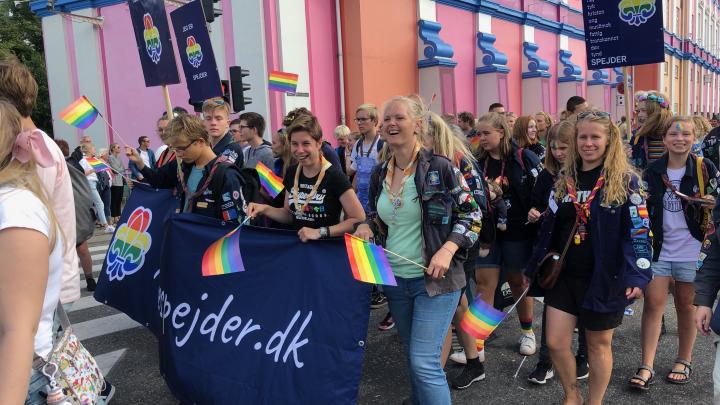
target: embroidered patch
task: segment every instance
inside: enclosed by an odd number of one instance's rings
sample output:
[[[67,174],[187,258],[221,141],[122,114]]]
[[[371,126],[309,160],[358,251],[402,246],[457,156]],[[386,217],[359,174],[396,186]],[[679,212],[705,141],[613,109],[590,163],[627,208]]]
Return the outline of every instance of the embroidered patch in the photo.
[[[227,192],[222,194],[222,198],[224,202],[228,202],[231,201],[230,194]]]
[[[639,216],[637,209],[638,208],[634,206],[630,206],[629,209],[630,216],[634,218]]]
[[[439,172],[437,171],[431,171],[429,172],[428,173],[428,184],[431,185],[439,185],[440,183],[440,179]]]
[[[650,261],[647,259],[645,258],[641,258],[636,261],[636,265],[641,269],[648,269],[650,266]]]
[[[638,205],[642,203],[642,198],[638,193],[634,193],[630,196],[630,200],[634,205]]]
[[[202,202],[197,202],[196,205],[199,208],[206,208],[208,207],[208,203],[206,202],[200,201]]]
[[[235,200],[239,199],[240,195],[239,191],[235,190],[232,195],[233,199]]]
[[[532,170],[531,168],[531,173],[533,177],[537,177],[538,176],[538,172],[537,169],[533,168]]]

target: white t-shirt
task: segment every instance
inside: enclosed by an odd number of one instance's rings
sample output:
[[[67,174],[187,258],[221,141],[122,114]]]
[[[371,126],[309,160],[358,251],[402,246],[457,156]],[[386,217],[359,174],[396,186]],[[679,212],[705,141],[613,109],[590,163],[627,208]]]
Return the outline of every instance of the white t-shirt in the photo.
[[[85,171],[89,170],[93,170],[93,172],[89,174],[86,174],[88,181],[92,181],[97,182],[98,180],[97,174],[94,172],[94,168],[87,162],[86,158],[83,157],[80,161],[79,163]]]
[[[663,195],[663,242],[659,258],[660,261],[683,262],[693,262],[697,261],[701,246],[701,242],[695,239],[690,233],[686,221],[680,198],[668,188]],[[668,180],[672,183],[675,188],[679,190],[681,181],[686,171],[685,167],[678,169],[667,169]]]
[[[51,233],[47,208],[33,193],[27,190],[2,187],[0,191],[0,231],[10,228],[24,228],[36,230],[50,238]],[[57,231],[56,242],[50,254],[48,279],[38,329],[35,336],[34,348],[35,353],[45,358],[52,349],[52,333],[54,313],[60,297],[63,269],[63,246],[61,233]],[[24,277],[21,273],[17,277]]]
[[[357,159],[360,154],[359,152],[362,152],[362,156],[372,158],[376,163],[378,160],[378,148],[377,144],[380,140],[379,134],[375,136],[375,140],[372,145],[368,145],[364,144],[364,138],[362,137],[352,145],[351,156],[351,168],[357,172]]]
[[[146,167],[151,168],[152,168],[151,164],[150,163],[149,153],[145,150],[140,149],[140,157]]]

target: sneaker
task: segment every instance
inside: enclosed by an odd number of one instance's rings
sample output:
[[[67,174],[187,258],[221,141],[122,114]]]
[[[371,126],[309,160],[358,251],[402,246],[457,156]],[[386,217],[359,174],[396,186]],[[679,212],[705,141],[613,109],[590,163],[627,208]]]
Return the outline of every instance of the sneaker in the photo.
[[[576,356],[576,366],[577,380],[583,380],[589,378],[589,367],[586,356]]]
[[[86,279],[86,291],[91,292],[95,291],[97,285],[95,280],[91,277],[87,278]]]
[[[388,313],[384,319],[378,325],[378,329],[381,331],[387,331],[395,327],[395,323],[393,318],[392,317],[391,313]]]
[[[535,354],[536,350],[536,342],[534,334],[530,335],[522,333],[519,342],[519,351],[521,355],[529,356]]]
[[[383,293],[379,292],[374,292],[372,295],[371,302],[371,306],[370,304],[371,309],[377,309],[383,307],[387,305],[387,299],[385,295]]]
[[[543,362],[538,362],[535,369],[528,377],[528,381],[535,384],[542,385],[546,384],[546,382],[554,377],[554,372],[552,364]]]
[[[105,380],[104,379],[105,385],[105,386],[101,392],[100,397],[105,402],[103,403],[108,404],[114,395],[115,393],[115,388],[109,381]]]
[[[469,366],[465,366],[460,374],[451,381],[451,387],[455,389],[460,390],[465,389],[469,387],[475,382],[480,381],[485,379],[485,375],[484,364],[480,361],[477,365]]]
[[[111,226],[113,225],[109,225],[105,227],[104,232],[104,233],[109,234],[111,234],[115,232],[115,227]]]
[[[465,353],[465,351],[461,349],[461,350],[453,352],[449,357],[450,360],[458,364],[465,364],[467,363],[467,359]]]

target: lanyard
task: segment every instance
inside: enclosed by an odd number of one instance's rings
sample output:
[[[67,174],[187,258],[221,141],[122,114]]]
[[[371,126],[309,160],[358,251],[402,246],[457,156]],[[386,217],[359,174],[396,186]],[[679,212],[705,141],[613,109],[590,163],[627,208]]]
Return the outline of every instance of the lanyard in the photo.
[[[360,156],[363,157],[369,157],[371,153],[379,138],[379,135],[376,135],[366,155],[364,154],[364,150],[363,145],[364,147],[364,143],[363,141],[359,141],[359,148]]]
[[[578,225],[574,239],[575,244],[579,245],[581,241],[585,240],[587,235],[586,224],[587,226],[590,216],[590,205],[594,199],[598,191],[603,187],[605,180],[604,174],[601,174],[591,192],[586,202],[582,203],[578,202],[576,189],[572,179],[567,179],[567,189],[568,197],[574,206],[577,214],[576,224]]]
[[[500,160],[501,164],[500,173],[496,178],[492,179],[491,180],[487,174],[488,172],[488,163],[490,159],[492,159],[489,155],[485,160],[483,168],[483,174],[485,177],[486,181],[493,181],[497,184],[502,186],[503,179],[504,175],[505,164],[505,160],[503,159]]]
[[[194,200],[202,194],[208,187],[214,176],[216,170],[219,165],[223,160],[223,159],[218,158],[213,166],[210,171],[204,183],[193,194],[186,198],[188,206],[192,206]],[[188,195],[188,190],[187,185],[183,180],[182,184],[184,192],[186,196]]]
[[[314,197],[318,189],[320,184],[324,178],[325,174],[327,170],[331,165],[328,161],[327,162],[321,154],[321,169],[317,179],[315,183],[312,187],[310,193],[307,194],[304,204],[300,205],[299,198],[299,178],[302,168],[300,164],[297,165],[294,181],[293,193],[294,203],[297,212],[304,212],[310,202]]]

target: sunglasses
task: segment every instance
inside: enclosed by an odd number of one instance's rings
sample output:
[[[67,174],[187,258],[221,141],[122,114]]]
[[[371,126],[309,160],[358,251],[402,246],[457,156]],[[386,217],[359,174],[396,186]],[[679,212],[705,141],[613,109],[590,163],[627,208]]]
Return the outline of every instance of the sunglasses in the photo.
[[[578,120],[584,119],[592,116],[600,118],[609,118],[610,114],[606,112],[602,111],[597,111],[587,110],[578,114],[577,117]]]

